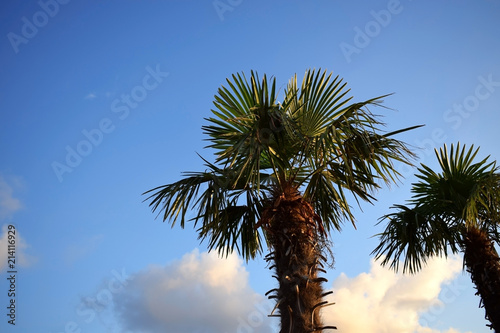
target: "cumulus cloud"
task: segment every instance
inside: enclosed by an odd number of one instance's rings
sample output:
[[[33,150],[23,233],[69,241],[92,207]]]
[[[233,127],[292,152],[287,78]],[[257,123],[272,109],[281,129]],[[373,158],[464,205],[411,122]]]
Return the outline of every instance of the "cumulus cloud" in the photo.
[[[14,198],[13,194],[14,190],[12,185],[8,183],[1,175],[0,177],[0,220],[2,219],[9,218],[13,213],[22,208],[22,205],[19,199]],[[20,181],[13,178],[12,181],[15,187]]]
[[[29,246],[19,233],[19,231],[15,228],[15,266],[20,265],[25,267],[31,265],[35,260],[35,258],[27,254],[26,250]],[[9,230],[7,224],[2,226],[2,230],[0,236],[0,272],[7,268],[8,262],[8,243]]]
[[[432,318],[428,312],[443,306],[445,302],[451,302],[458,289],[450,284],[462,269],[462,259],[457,256],[448,259],[438,258],[430,260],[427,266],[419,274],[413,275],[396,274],[372,261],[370,271],[349,279],[344,273],[334,281],[331,289],[335,292],[330,295],[328,300],[337,304],[323,309],[322,315],[326,324],[336,325],[341,332],[388,333],[456,333],[460,332],[451,327],[445,331],[439,331],[425,326],[425,318]]]
[[[234,254],[223,260],[213,253],[201,253],[196,250],[165,266],[151,266],[135,274],[131,274],[127,284],[121,291],[113,296],[113,310],[123,332],[157,333],[162,332],[191,333],[268,333],[278,331],[279,319],[268,317],[275,304],[256,292],[248,285],[248,274],[241,259]],[[419,274],[413,275],[396,274],[375,262],[371,263],[371,270],[351,278],[342,273],[329,287],[335,292],[327,300],[337,303],[322,310],[324,324],[338,326],[338,332],[351,333],[461,333],[453,326],[441,331],[432,327],[442,308],[458,297],[464,287],[455,285],[457,275],[462,271],[462,258],[455,256],[447,259],[438,258],[430,260],[428,264]]]
[[[215,253],[203,253],[196,250],[186,255],[180,260],[164,266],[152,266],[132,276],[125,289],[114,297],[114,308],[124,330],[131,332],[153,333],[167,332],[214,333],[234,332],[249,333],[268,333],[276,331],[272,326],[276,321],[267,317],[273,306],[271,302],[251,289],[248,283],[248,274],[241,259],[235,254],[221,260]]]

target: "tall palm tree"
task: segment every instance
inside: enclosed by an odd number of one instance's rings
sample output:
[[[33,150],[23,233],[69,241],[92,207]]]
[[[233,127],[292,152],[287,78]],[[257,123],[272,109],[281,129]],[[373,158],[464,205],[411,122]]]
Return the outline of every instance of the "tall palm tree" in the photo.
[[[383,265],[389,264],[391,268],[397,270],[403,258],[403,272],[416,273],[431,256],[447,256],[449,250],[453,253],[463,253],[465,267],[470,274],[485,309],[487,319],[492,323],[488,326],[500,333],[500,260],[494,244],[500,244],[499,230],[500,226],[500,175],[495,162],[488,162],[489,156],[479,161],[473,162],[479,149],[461,147],[459,143],[455,151],[453,144],[449,153],[446,145],[436,153],[441,170],[438,174],[422,163],[417,175],[419,181],[412,186],[413,195],[409,205],[395,205],[397,211],[382,217],[380,221],[389,220],[386,229],[379,235],[380,243],[373,252]]]
[[[202,127],[215,154],[215,162],[204,161],[207,170],[200,172],[187,172],[180,181],[154,188],[147,192],[152,210],[163,212],[163,221],[168,220],[173,226],[178,220],[183,229],[187,220],[192,220],[201,240],[208,240],[208,247],[226,255],[236,249],[247,261],[262,253],[265,244],[271,249],[266,259],[274,270],[279,286],[267,293],[277,300],[272,315],[278,309],[281,320],[281,332],[316,332],[335,327],[322,325],[319,314],[320,308],[327,305],[321,283],[327,280],[317,275],[323,270],[325,245],[328,233],[340,229],[343,221],[350,220],[354,225],[354,218],[345,193],[350,192],[356,200],[375,201],[371,193],[379,187],[379,182],[393,182],[400,176],[393,166],[395,162],[409,163],[408,159],[412,154],[403,142],[391,137],[410,128],[388,133],[381,131],[383,123],[366,108],[370,105],[379,106],[383,96],[348,105],[349,99],[343,80],[321,71],[308,70],[299,88],[296,75],[288,82],[282,103],[277,102],[276,80],[260,79],[253,71],[249,82],[243,74],[232,75],[232,79],[227,79],[228,87],[222,86],[215,97],[213,116],[207,119],[208,125]],[[188,218],[191,209],[195,213]]]

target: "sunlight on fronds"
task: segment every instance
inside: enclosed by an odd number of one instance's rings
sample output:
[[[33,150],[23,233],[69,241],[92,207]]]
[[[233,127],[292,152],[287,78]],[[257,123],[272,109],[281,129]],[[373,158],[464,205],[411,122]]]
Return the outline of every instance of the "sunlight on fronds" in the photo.
[[[384,131],[385,124],[367,107],[382,107],[382,96],[352,104],[344,80],[322,70],[307,70],[299,87],[296,75],[289,82],[284,92],[284,100],[280,103],[277,99],[276,78],[260,77],[252,70],[249,79],[241,72],[227,79],[227,85],[219,88],[214,98],[214,108],[203,129],[215,158],[213,164],[204,159],[207,171],[198,173],[187,173],[183,179],[172,184],[161,186],[146,192],[153,211],[163,211],[163,220],[174,224],[179,219],[181,227],[185,226],[187,213],[192,211],[194,225],[201,223],[197,230],[201,239],[207,241],[210,249],[216,249],[224,255],[236,250],[247,259],[252,258],[260,251],[267,238],[265,230],[256,227],[261,214],[270,197],[292,184],[303,191],[303,198],[311,203],[320,218],[323,228],[328,232],[339,230],[344,221],[355,221],[346,193],[351,193],[356,201],[375,201],[373,194],[379,187],[380,181],[390,184],[396,182],[401,176],[395,168],[395,163],[410,164],[414,155],[403,142],[393,136],[420,127],[415,126],[388,132]]]

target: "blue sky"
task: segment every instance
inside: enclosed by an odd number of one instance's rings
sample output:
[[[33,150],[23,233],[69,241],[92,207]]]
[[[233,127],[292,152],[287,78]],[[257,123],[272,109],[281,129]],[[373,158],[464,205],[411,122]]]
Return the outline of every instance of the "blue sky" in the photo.
[[[275,283],[261,259],[247,264],[235,255],[221,261],[200,244],[193,229],[171,228],[151,213],[141,193],[153,187],[177,180],[182,171],[196,171],[204,167],[196,152],[211,158],[200,128],[210,113],[214,94],[232,73],[254,70],[275,77],[282,88],[296,72],[300,79],[307,68],[324,68],[345,79],[356,101],[394,92],[384,103],[393,110],[380,109],[389,130],[420,124],[427,126],[399,137],[415,147],[420,162],[436,167],[432,149],[459,141],[481,147],[480,154],[498,160],[500,85],[500,0],[461,1],[276,1],[246,0],[194,1],[95,1],[43,0],[0,3],[0,69],[0,219],[1,231],[0,331],[5,332],[271,332],[277,321],[266,316],[273,308],[262,297]],[[414,277],[397,275],[371,262],[370,252],[376,246],[377,218],[389,212],[389,206],[409,198],[414,169],[399,169],[407,177],[399,186],[379,191],[375,206],[363,205],[357,212],[357,231],[349,225],[332,237],[335,266],[327,275],[336,305],[323,314],[328,323],[339,327],[339,332],[489,332],[468,274],[461,272],[460,258],[433,261],[426,271]],[[8,292],[6,242],[8,224],[17,229],[16,327],[7,323]]]

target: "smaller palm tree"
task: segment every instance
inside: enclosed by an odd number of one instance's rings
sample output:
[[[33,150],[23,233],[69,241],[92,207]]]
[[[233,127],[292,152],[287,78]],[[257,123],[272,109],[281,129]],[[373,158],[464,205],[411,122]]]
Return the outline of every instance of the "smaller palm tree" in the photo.
[[[447,256],[449,250],[453,253],[464,253],[464,265],[477,289],[477,293],[481,299],[480,306],[484,306],[487,318],[492,324],[487,326],[500,333],[500,260],[494,244],[500,244],[499,230],[500,196],[500,176],[495,162],[488,162],[489,156],[478,162],[473,162],[479,149],[461,147],[458,143],[456,151],[452,145],[449,154],[446,145],[436,153],[442,173],[437,173],[423,163],[416,176],[421,180],[412,187],[413,196],[409,206],[395,204],[396,212],[383,216],[379,223],[388,219],[387,228],[378,235],[380,243],[372,253],[384,265],[389,265],[393,270],[398,270],[402,259],[404,272],[417,273],[431,256]]]

